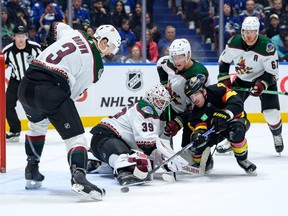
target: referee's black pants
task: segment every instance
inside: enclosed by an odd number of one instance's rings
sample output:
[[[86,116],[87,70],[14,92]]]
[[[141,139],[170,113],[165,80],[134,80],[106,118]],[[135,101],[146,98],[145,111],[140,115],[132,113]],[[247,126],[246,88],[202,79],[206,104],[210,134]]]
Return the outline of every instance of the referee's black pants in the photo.
[[[18,99],[18,95],[17,94],[20,81],[17,80],[11,77],[9,81],[8,86],[6,92],[6,117],[8,124],[10,128],[10,132],[14,133],[21,132],[21,123],[19,119],[15,108],[16,108],[17,103]]]

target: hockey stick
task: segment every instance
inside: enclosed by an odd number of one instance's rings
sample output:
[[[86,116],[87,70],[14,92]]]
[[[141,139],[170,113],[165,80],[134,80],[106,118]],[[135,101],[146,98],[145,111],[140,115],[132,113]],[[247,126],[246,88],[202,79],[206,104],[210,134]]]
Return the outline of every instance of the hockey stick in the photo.
[[[168,107],[168,121],[171,121],[171,106],[169,102]],[[173,150],[174,143],[173,145],[173,137],[171,131],[170,133],[170,145]]]
[[[171,105],[169,102],[168,107],[168,121],[171,121]],[[172,150],[174,148],[173,137],[171,131],[170,134],[170,146]],[[173,172],[173,180],[176,181],[176,172]],[[162,177],[165,181],[165,175],[162,175]]]
[[[279,95],[288,95],[288,92],[275,91],[269,90],[262,90],[262,93],[268,94]],[[243,91],[250,92],[251,90],[251,88],[237,87],[232,87],[230,88],[237,91]]]
[[[194,145],[194,141],[190,143],[177,152],[172,156],[163,162],[163,163],[156,167],[146,173],[144,173],[140,171],[139,175],[137,175],[137,169],[135,169],[133,174],[138,177],[142,176],[141,177],[143,183],[149,179],[151,175],[161,168],[163,166],[169,163],[170,162],[185,151],[192,147]],[[212,133],[215,131],[214,127],[211,128],[211,129],[207,131],[203,134],[201,135],[204,136],[206,138]],[[135,172],[136,170],[136,174]]]

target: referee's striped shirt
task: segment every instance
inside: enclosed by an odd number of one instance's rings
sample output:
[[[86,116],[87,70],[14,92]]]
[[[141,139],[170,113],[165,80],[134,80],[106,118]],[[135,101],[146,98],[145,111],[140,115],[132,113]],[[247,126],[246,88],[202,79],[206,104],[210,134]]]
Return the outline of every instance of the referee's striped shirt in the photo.
[[[16,47],[15,42],[13,42],[4,47],[3,51],[5,59],[5,63],[6,65],[10,65],[12,66],[11,77],[20,81],[23,77],[31,62],[31,61],[39,55],[41,51],[41,47],[40,44],[30,40],[26,40],[26,48],[21,50]]]

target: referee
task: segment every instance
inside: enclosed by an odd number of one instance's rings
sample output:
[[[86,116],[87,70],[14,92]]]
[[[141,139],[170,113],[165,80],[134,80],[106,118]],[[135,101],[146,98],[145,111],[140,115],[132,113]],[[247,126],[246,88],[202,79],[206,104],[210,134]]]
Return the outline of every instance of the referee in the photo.
[[[13,30],[13,42],[7,45],[3,50],[5,61],[6,69],[9,64],[12,68],[11,74],[6,92],[6,117],[8,124],[10,128],[10,132],[6,132],[6,141],[11,142],[19,142],[19,138],[21,130],[21,124],[15,109],[18,98],[17,93],[19,84],[23,76],[31,61],[39,55],[41,51],[41,47],[38,43],[28,40],[28,32],[25,26],[20,25],[16,25]]]

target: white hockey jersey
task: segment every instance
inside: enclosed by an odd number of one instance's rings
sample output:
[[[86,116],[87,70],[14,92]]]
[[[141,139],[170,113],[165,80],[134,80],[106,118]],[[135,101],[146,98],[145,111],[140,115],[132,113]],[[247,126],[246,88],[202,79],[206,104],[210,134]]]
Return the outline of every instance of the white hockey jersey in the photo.
[[[140,149],[146,153],[146,154],[150,154],[156,147],[156,141],[159,137],[160,134],[163,129],[161,129],[161,121],[154,107],[145,101],[142,100],[137,103],[133,104],[132,106],[123,108],[121,112],[118,113],[112,117],[102,119],[99,124],[107,127],[111,130],[122,139],[133,149]]]
[[[219,58],[219,62],[230,63],[234,62],[236,72],[238,77],[242,80],[250,82],[255,81],[259,77],[264,74],[265,71],[275,76],[276,79],[278,79],[279,71],[279,62],[277,53],[274,45],[270,39],[260,34],[257,43],[251,47],[245,47],[243,40],[240,34],[231,38],[228,42],[224,50]],[[227,73],[228,75],[228,71],[220,71],[221,74]]]
[[[103,63],[100,54],[92,40],[92,38],[82,31],[72,29],[72,28],[64,23],[56,22],[51,31],[55,41],[42,52],[32,64],[45,68],[45,69],[58,74],[66,78],[69,84],[71,92],[71,98],[74,100],[78,98],[92,83],[96,83],[100,78],[103,71]]]
[[[161,84],[165,85],[169,91],[172,99],[171,102],[172,109],[178,113],[183,113],[186,108],[186,103],[187,97],[185,94],[184,90],[186,81],[191,78],[198,75],[199,74],[204,74],[207,79],[205,80],[208,80],[208,72],[205,66],[198,62],[194,60],[191,61],[193,61],[193,65],[191,67],[184,71],[178,71],[176,67],[173,64],[170,59],[170,56],[165,56],[161,58],[160,58],[157,63],[157,68],[160,79]]]

